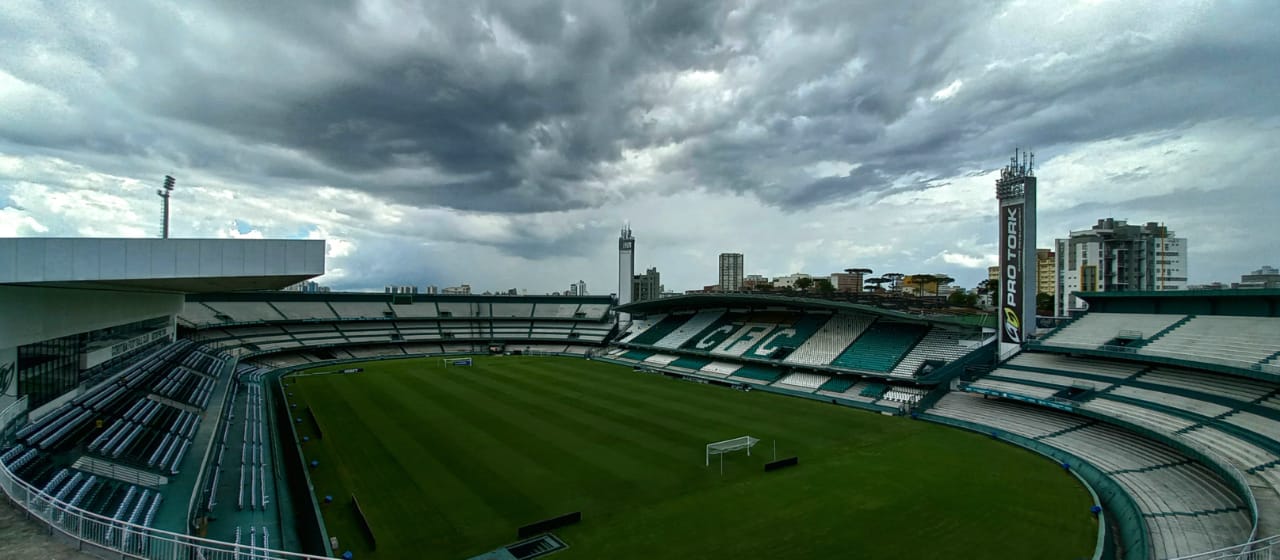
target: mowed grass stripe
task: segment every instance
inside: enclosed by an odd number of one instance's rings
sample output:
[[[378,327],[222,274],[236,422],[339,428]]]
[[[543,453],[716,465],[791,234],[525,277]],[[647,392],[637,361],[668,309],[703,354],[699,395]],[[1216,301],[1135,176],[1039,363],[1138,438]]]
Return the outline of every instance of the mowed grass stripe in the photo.
[[[402,389],[406,386],[396,381],[404,374],[380,375],[379,383],[369,384],[368,401],[382,407],[392,403],[398,404],[400,432],[419,434],[420,438],[415,444],[425,454],[433,454],[441,457],[441,462],[473,496],[487,503],[501,518],[513,523],[538,515],[541,509],[536,498],[526,493],[527,481],[514,480],[532,461],[501,442],[496,442],[480,425],[487,417],[451,399],[442,398],[440,392],[406,394]],[[450,459],[478,455],[484,459],[463,464]],[[434,395],[437,399],[425,404],[418,397]]]
[[[594,381],[585,376],[568,375],[546,379],[531,379],[527,376],[501,375],[515,383],[522,383],[532,392],[554,392],[570,396],[561,402],[578,407],[591,406],[583,403],[603,402],[637,412],[639,418],[668,426],[675,431],[671,438],[683,439],[700,449],[708,442],[744,435],[744,430],[756,430],[755,436],[775,435],[786,438],[793,443],[806,438],[808,433],[829,431],[829,416],[814,414],[816,403],[799,401],[807,410],[793,414],[769,417],[767,424],[745,413],[751,410],[735,399],[750,401],[773,400],[767,406],[800,399],[763,393],[742,393],[724,394],[725,388],[672,380],[645,374],[637,374],[625,371],[609,375],[600,374]],[[634,388],[619,390],[612,386],[615,378],[638,378],[641,383]],[[883,436],[870,437],[870,441],[857,441],[869,435],[848,432],[850,446],[864,445],[880,440]],[[674,386],[685,391],[669,395],[659,395],[655,389],[660,386]],[[734,409],[722,413],[715,410],[719,405],[734,405]],[[857,415],[861,411],[842,410],[834,412]],[[692,423],[676,419],[695,419]]]
[[[347,387],[349,381],[339,376],[317,376],[293,386],[318,416],[327,419],[343,419],[334,426],[326,426],[325,438],[305,444],[304,453],[309,457],[315,456],[317,446],[336,464],[331,467],[326,460],[313,475],[319,493],[343,495],[335,488],[344,487],[364,498],[367,503],[387,504],[365,512],[380,527],[398,523],[398,516],[420,516],[429,530],[427,534],[458,538],[470,519],[494,516],[498,513],[471,496],[457,491],[463,487],[450,472],[420,449],[414,449],[412,441],[404,431],[385,429],[389,427],[382,418],[373,423],[352,403],[364,389]],[[456,503],[458,507],[447,510],[431,507],[432,501],[400,501],[395,498],[414,491],[419,495],[432,496]],[[421,457],[412,470],[406,469],[401,457]],[[352,526],[343,540],[361,538]],[[357,453],[360,459],[350,459],[345,453]],[[330,482],[337,477],[342,484]],[[432,481],[431,485],[423,485],[424,480]],[[411,505],[420,506],[415,512]],[[428,540],[440,542],[439,537]]]
[[[344,436],[343,448],[365,451],[370,441],[390,456],[384,461],[358,455],[352,459],[358,464],[360,478],[367,478],[366,469],[378,462],[389,462],[399,468],[394,476],[383,477],[388,489],[395,489],[400,482],[409,481],[426,495],[447,503],[452,502],[458,504],[445,510],[460,534],[473,520],[496,517],[507,505],[500,503],[497,508],[487,502],[476,500],[474,493],[467,490],[471,484],[449,464],[436,460],[441,450],[427,447],[422,440],[412,437],[420,427],[411,421],[411,410],[372,400],[371,395],[384,379],[367,381],[354,377],[343,376],[346,387],[334,390],[335,404],[346,413],[331,417],[343,420],[338,423]],[[395,499],[402,493],[381,496],[398,505],[413,504]],[[360,419],[361,425],[349,424],[351,419]]]
[[[599,376],[588,378],[568,371],[565,376],[534,380],[509,375],[512,382],[521,383],[537,392],[553,391],[571,395],[584,402],[607,402],[628,406],[633,409],[647,411],[647,416],[656,418],[671,417],[692,418],[696,422],[681,422],[681,426],[691,427],[706,426],[742,426],[747,420],[740,405],[735,409],[722,407],[725,401],[733,401],[721,392],[718,399],[705,399],[691,393],[682,395],[664,393],[655,389],[663,384],[682,385],[692,389],[711,389],[718,392],[725,389],[697,384],[664,379],[654,376],[647,380],[652,383],[631,387],[614,384],[615,380]],[[617,377],[643,376],[624,372]]]
[[[469,453],[491,458],[488,447],[514,446],[519,447],[536,456],[543,457],[552,451],[574,457],[581,455],[584,449],[592,449],[597,445],[583,434],[541,418],[511,403],[496,400],[490,395],[467,386],[465,380],[451,382],[444,377],[434,378],[428,376],[429,381],[409,389],[428,404],[448,409],[454,414],[468,418],[474,427],[497,435],[483,442],[477,440]],[[601,452],[583,455],[579,464],[585,472],[579,474],[602,477],[607,480],[619,483],[625,482],[628,476],[619,474],[616,464],[634,462],[612,450],[599,450]],[[531,480],[537,487],[554,488],[557,480],[569,485],[575,479],[572,473],[553,474],[539,465],[535,468],[546,473],[544,478]],[[638,476],[642,471],[637,468],[630,476]],[[521,465],[511,465],[513,471]]]
[[[527,423],[512,424],[515,430],[525,431],[532,426],[538,426],[538,430],[529,430],[532,439],[540,439],[569,455],[611,471],[619,482],[649,478],[650,472],[645,464],[653,461],[653,454],[667,454],[673,452],[657,440],[628,439],[626,431],[631,427],[601,416],[570,407],[554,407],[547,402],[547,391],[526,391],[518,389],[510,382],[499,381],[484,375],[466,376],[467,385],[459,387],[464,391],[470,391],[471,398],[486,403],[504,403],[522,409]],[[617,445],[623,441],[630,441],[632,445]]]
[[[691,427],[677,421],[671,421],[660,415],[606,397],[600,398],[564,387],[554,386],[525,379],[508,378],[501,380],[484,376],[475,376],[472,382],[509,399],[517,400],[535,409],[543,416],[559,418],[582,429],[601,433],[596,441],[603,444],[624,444],[623,449],[634,448],[633,454],[642,462],[652,461],[654,456],[663,456],[673,461],[688,460],[690,453],[681,453],[680,448],[686,446],[695,450],[706,442],[690,433]]]

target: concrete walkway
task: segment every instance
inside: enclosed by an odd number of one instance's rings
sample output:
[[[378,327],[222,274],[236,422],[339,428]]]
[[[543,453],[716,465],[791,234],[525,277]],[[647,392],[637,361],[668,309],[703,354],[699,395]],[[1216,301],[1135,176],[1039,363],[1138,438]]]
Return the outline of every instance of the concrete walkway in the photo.
[[[49,534],[47,527],[27,517],[22,510],[0,495],[0,558],[20,558],[26,560],[72,560],[89,559],[94,557],[80,552],[58,541]]]

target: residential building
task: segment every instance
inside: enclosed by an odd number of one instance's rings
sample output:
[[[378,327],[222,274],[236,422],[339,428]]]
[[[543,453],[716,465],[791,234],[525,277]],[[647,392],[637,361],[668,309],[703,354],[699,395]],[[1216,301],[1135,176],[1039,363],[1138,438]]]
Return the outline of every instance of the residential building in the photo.
[[[447,295],[471,295],[471,286],[468,284],[461,284],[460,286],[450,287],[446,287],[442,289],[441,293]]]
[[[723,253],[719,255],[719,290],[727,292],[738,291],[742,289],[743,285],[744,260],[742,253]]]
[[[632,285],[632,294],[634,302],[646,301],[660,298],[664,290],[660,280],[660,273],[656,268],[650,267],[644,274],[634,275]]]
[[[1133,226],[1124,220],[1100,219],[1091,229],[1070,232],[1070,237],[1056,239],[1056,269],[1055,314],[1061,316],[1084,309],[1086,302],[1070,294],[1074,292],[1106,291],[1161,291],[1186,289],[1188,273],[1188,239],[1178,237],[1164,225],[1153,222]]]
[[[1273,267],[1264,265],[1263,267],[1250,273],[1241,276],[1241,287],[1256,288],[1280,288],[1280,270]]]
[[[384,287],[384,292],[388,294],[418,294],[418,286],[407,285],[395,286],[389,285]]]
[[[1054,251],[1049,249],[1038,248],[1036,252],[1037,276],[1037,293],[1043,293],[1052,295],[1056,293],[1056,286],[1057,282],[1056,273],[1056,260]]]
[[[775,277],[773,280],[773,284],[774,288],[779,290],[789,288],[795,288],[796,281],[802,278],[807,278],[812,280],[812,276],[805,273],[795,273],[785,276]]]
[[[430,295],[440,294],[440,288],[435,285],[427,285],[424,289],[423,293]]]

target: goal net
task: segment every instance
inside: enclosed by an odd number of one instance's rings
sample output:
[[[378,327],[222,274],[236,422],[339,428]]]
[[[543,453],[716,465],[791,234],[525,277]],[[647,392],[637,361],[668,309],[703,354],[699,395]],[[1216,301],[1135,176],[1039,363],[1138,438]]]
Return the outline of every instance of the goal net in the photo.
[[[749,436],[743,436],[737,438],[706,444],[705,465],[710,466],[710,456],[722,454],[745,449],[749,457],[751,447],[758,443],[759,439]]]
[[[441,360],[446,367],[451,366],[472,366],[472,359],[469,357],[465,358],[447,358]]]

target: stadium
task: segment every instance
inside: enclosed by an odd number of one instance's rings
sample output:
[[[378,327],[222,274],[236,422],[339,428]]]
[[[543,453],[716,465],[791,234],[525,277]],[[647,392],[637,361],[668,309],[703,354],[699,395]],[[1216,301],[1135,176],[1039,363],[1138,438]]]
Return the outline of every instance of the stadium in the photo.
[[[48,540],[92,556],[115,558],[440,558],[755,557],[807,558],[828,556],[1146,558],[1270,558],[1280,530],[1280,290],[1084,293],[1090,310],[1004,353],[996,330],[967,320],[822,299],[751,294],[692,295],[631,303],[615,296],[506,296],[273,292],[324,272],[323,241],[20,238],[0,240],[0,364],[3,380],[0,486]]]

